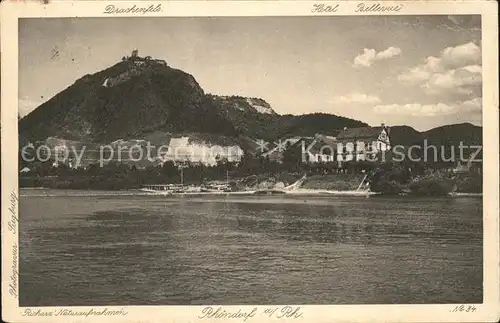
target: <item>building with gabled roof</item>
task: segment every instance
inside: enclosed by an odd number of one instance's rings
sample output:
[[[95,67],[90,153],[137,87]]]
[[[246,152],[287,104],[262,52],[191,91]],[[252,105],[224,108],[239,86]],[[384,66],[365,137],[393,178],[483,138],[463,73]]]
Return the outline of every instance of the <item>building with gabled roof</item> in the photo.
[[[219,160],[226,160],[229,162],[239,162],[241,159],[244,153],[238,144],[231,145],[217,144],[213,144],[206,142],[197,142],[192,140],[193,136],[183,136],[181,137],[174,137],[170,139],[168,146],[167,151],[162,153],[159,157],[162,163],[168,161],[172,161],[175,163],[185,163],[211,165],[216,165]]]
[[[337,135],[338,159],[340,161],[351,161],[366,160],[368,156],[375,157],[379,152],[388,151],[391,147],[389,132],[389,128],[383,124],[378,127],[346,128]]]
[[[286,149],[294,145],[302,139],[302,137],[292,137],[284,140],[281,140],[277,143],[275,143],[275,147],[262,154],[262,157],[267,158],[271,161],[278,162],[282,162],[283,158],[283,154]]]
[[[389,135],[389,128],[384,125],[378,127],[344,128],[336,137],[317,134],[313,137],[295,137],[285,140],[286,144],[275,147],[262,155],[269,158],[271,160],[281,162],[283,161],[285,147],[299,152],[303,163],[316,164],[337,162],[340,168],[343,162],[352,161],[363,161],[370,160],[375,160],[379,153],[390,150],[391,146]]]

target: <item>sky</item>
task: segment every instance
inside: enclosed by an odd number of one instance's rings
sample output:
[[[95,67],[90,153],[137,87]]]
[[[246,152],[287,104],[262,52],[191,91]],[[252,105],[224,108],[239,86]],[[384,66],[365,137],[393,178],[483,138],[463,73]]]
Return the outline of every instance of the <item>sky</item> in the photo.
[[[481,51],[481,16],[428,16],[325,16],[303,17],[209,17],[73,18],[25,18],[19,20],[19,115],[24,116],[86,74],[92,74],[117,63],[134,49],[139,49],[139,55],[166,60],[169,65],[193,75],[206,93],[264,98],[280,114],[330,113],[363,121],[371,125],[408,125],[422,131],[446,124],[469,122],[481,126],[482,94]]]

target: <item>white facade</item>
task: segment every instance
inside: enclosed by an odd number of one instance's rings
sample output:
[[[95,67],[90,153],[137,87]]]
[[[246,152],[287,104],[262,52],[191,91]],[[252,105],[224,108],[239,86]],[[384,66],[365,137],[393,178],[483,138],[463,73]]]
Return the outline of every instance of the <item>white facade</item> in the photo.
[[[308,161],[312,163],[323,163],[335,161],[335,155],[331,154],[312,153],[308,153]]]
[[[171,138],[167,151],[166,151],[161,158],[163,162],[168,161],[201,163],[207,165],[216,165],[218,160],[226,160],[230,162],[236,162],[240,161],[244,153],[242,149],[238,146],[230,146],[210,145],[202,143],[189,142],[189,137]]]
[[[354,161],[366,160],[376,156],[379,152],[383,151],[387,151],[391,148],[390,144],[389,137],[385,129],[383,129],[379,135],[375,140],[369,139],[366,140],[358,139],[351,141],[346,141],[342,143],[338,143],[338,154],[337,161]]]

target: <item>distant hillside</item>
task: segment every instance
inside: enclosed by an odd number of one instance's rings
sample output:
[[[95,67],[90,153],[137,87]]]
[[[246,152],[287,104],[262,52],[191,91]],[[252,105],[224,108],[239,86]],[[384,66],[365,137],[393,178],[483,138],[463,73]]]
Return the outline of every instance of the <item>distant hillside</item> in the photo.
[[[465,145],[482,145],[482,127],[474,125],[470,123],[462,123],[460,124],[456,124],[443,126],[432,129],[422,133],[425,139],[426,138],[430,144],[431,143],[435,145],[454,145],[458,146],[461,142]]]
[[[467,123],[463,123],[461,124],[454,124],[437,127],[424,132],[420,132],[409,126],[403,125],[390,127],[390,137],[392,146],[398,145],[402,145],[406,146],[414,144],[422,145],[425,139],[428,144],[448,146],[454,145],[458,146],[461,140],[464,145],[482,145],[482,127]]]
[[[236,132],[240,135],[268,140],[272,138],[276,135],[276,127],[280,125],[281,116],[276,113],[267,102],[259,98],[248,98],[237,96],[225,96],[207,95],[208,99],[212,101],[215,106],[217,106],[221,114],[225,116],[232,124]]]
[[[209,94],[206,96],[217,102],[216,103],[221,110],[230,114],[234,114],[236,112],[243,112],[255,114],[273,115],[277,115],[276,113],[266,101],[260,98],[252,98],[237,96],[220,96]]]
[[[32,140],[42,140],[50,136],[83,141],[108,142],[118,139],[134,138],[158,130],[166,132],[191,131],[214,133],[225,135],[236,135],[235,130],[231,124],[205,95],[193,76],[177,69],[172,68],[160,61],[139,59],[122,61],[103,71],[83,77],[20,120],[19,131],[23,136]]]
[[[401,145],[405,146],[420,142],[425,137],[422,133],[409,126],[391,126],[389,136],[390,134],[391,146]]]
[[[212,135],[238,138],[242,137],[255,139],[274,140],[287,136],[311,136],[318,133],[335,135],[343,127],[361,127],[367,124],[355,120],[328,114],[312,114],[300,116],[278,115],[264,99],[235,96],[206,95],[193,76],[185,72],[171,67],[164,61],[147,57],[131,56],[102,71],[84,76],[19,121],[19,132],[24,141],[44,141],[49,137],[88,143],[109,143],[118,140],[131,140],[142,139],[153,134],[168,134],[172,136],[187,133],[196,133],[208,140]]]
[[[279,137],[283,137],[285,138],[295,136],[313,136],[318,133],[326,135],[336,136],[344,127],[352,128],[369,126],[368,124],[355,120],[335,115],[320,113],[309,114],[296,116],[288,115],[283,116],[280,120],[280,125],[276,131]]]
[[[456,124],[443,126],[431,129],[422,133],[422,138],[420,141],[412,144],[422,147],[422,149],[413,152],[413,155],[417,155],[430,164],[453,165],[457,165],[458,162],[465,163],[472,153],[476,152],[478,146],[482,146],[482,127],[476,126],[469,123],[463,123],[461,124]],[[482,159],[482,153],[475,157],[476,162]],[[460,146],[462,145],[462,153]]]
[[[237,96],[220,96],[208,95],[214,102],[229,119],[238,133],[242,135],[254,138],[260,138],[268,140],[275,140],[279,138],[286,138],[294,136],[313,136],[318,133],[329,135],[335,135],[345,127],[364,127],[369,125],[360,121],[330,114],[321,113],[317,113],[301,115],[278,115],[265,100],[258,98],[248,98]]]
[[[89,162],[95,160],[95,151],[98,144],[125,143],[131,145],[148,141],[157,146],[167,145],[173,137],[189,137],[190,141],[207,145],[238,146],[245,150],[255,150],[257,139],[269,141],[298,136],[313,136],[317,134],[335,136],[344,128],[368,127],[364,122],[330,114],[316,113],[296,116],[277,114],[268,102],[261,98],[206,94],[193,76],[181,70],[170,67],[165,61],[134,56],[123,60],[102,71],[84,76],[19,121],[20,143],[24,145],[30,142],[45,143],[52,147],[60,145],[73,146],[91,145],[94,149],[88,156]],[[408,126],[390,126],[391,145],[407,145],[422,143],[424,139],[435,145],[458,145],[461,140],[468,145],[482,144],[482,128],[469,124],[459,124],[440,127],[421,133]]]

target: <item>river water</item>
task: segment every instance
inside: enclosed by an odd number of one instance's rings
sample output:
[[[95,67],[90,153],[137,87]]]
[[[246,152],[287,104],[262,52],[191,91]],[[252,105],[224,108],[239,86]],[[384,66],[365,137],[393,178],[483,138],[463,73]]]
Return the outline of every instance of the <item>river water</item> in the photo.
[[[482,199],[473,197],[439,198],[294,197],[280,196],[258,197],[163,197],[104,192],[41,190],[21,190],[20,207],[20,305],[25,306],[238,304],[293,304],[482,303]]]

